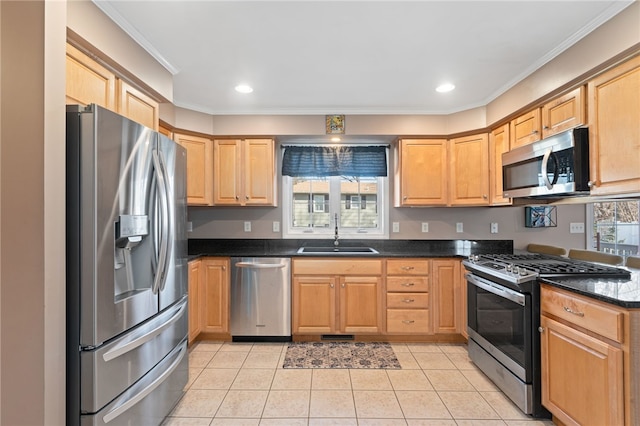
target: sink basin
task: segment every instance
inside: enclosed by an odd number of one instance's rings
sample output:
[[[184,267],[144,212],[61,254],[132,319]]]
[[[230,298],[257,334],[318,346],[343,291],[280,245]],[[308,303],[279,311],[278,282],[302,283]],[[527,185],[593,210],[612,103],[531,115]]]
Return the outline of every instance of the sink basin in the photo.
[[[350,254],[348,255],[359,254],[378,254],[378,251],[370,247],[302,247],[297,250],[299,254],[329,255]]]

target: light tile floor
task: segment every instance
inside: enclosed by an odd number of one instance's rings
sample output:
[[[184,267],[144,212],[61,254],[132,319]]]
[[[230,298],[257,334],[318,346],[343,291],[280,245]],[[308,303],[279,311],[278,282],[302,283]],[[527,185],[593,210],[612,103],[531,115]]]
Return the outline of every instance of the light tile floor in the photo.
[[[417,343],[413,344],[391,344],[401,364],[402,370],[348,369],[283,369],[282,365],[286,351],[287,343],[245,343],[199,342],[189,351],[190,375],[186,393],[165,422],[163,426],[256,425],[367,425],[494,426],[552,426],[552,421],[536,421],[523,414],[511,402],[468,358],[466,345]]]

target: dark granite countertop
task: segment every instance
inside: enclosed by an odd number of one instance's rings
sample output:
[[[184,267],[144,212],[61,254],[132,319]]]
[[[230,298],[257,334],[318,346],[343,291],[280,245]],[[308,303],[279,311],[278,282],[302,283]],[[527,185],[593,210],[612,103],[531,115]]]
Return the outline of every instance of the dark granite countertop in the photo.
[[[566,277],[546,278],[541,280],[542,282],[605,302],[620,306],[626,308],[640,308],[640,270],[630,269],[631,275],[630,279],[598,278],[576,278]]]
[[[201,256],[250,257],[323,257],[329,256],[378,258],[383,257],[467,257],[471,254],[494,253],[513,253],[513,240],[508,240],[344,240],[340,240],[340,247],[371,247],[377,250],[379,254],[325,254],[299,254],[298,249],[303,246],[324,247],[333,247],[333,240],[268,239],[189,239],[188,244],[189,261]]]

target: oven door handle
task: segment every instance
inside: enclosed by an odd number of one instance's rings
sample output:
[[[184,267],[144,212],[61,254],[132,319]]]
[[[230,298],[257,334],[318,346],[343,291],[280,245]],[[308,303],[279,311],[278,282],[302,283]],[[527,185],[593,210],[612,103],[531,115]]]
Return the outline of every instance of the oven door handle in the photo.
[[[482,278],[472,274],[466,273],[466,278],[468,282],[491,293],[507,299],[516,303],[522,306],[525,306],[525,296],[522,294],[504,287]]]

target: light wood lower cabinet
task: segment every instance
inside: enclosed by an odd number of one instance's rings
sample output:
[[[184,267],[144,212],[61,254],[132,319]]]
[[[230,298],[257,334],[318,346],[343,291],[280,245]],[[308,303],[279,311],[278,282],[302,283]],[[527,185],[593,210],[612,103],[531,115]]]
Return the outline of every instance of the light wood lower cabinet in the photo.
[[[200,296],[202,309],[200,314],[202,332],[215,333],[229,333],[229,293],[230,273],[229,269],[230,261],[228,258],[202,258],[203,278]]]
[[[200,293],[202,268],[201,267],[201,260],[189,261],[188,285],[188,342],[190,345],[201,332],[200,311]]]
[[[625,372],[625,345],[624,327],[625,311],[582,296],[543,285],[541,289],[541,330],[542,404],[559,420],[566,425],[612,425],[635,424],[629,414],[625,422],[625,400],[629,401],[629,396],[625,397],[625,376],[630,379]]]
[[[293,334],[376,334],[381,332],[381,317],[382,261],[367,259],[293,259],[293,268],[292,293],[293,297],[292,316]]]
[[[225,334],[229,332],[229,291],[230,273],[229,268],[230,262],[229,258],[205,257],[194,261],[189,262],[188,303],[189,301],[188,318],[189,322],[188,333],[189,344],[195,340],[202,333]]]
[[[429,274],[430,270],[430,261],[426,259],[414,259],[386,259],[386,334],[432,334],[430,288]]]

